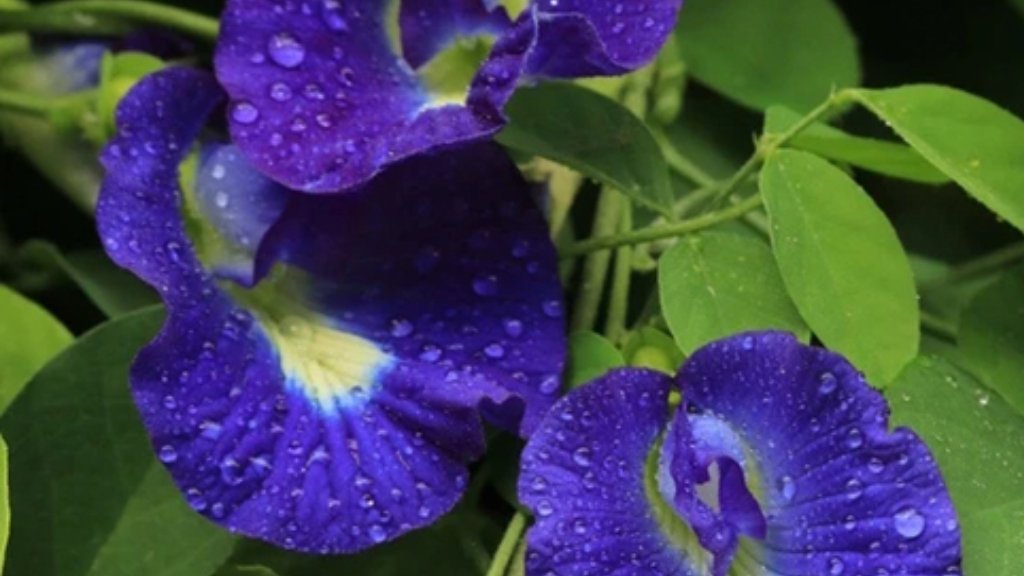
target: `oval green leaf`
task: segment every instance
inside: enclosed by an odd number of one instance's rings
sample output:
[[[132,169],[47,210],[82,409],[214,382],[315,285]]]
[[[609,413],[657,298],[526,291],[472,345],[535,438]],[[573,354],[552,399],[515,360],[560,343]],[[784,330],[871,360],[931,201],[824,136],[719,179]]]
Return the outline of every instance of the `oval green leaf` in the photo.
[[[497,137],[500,143],[510,148],[549,159],[567,166],[619,190],[635,201],[666,215],[670,213],[673,195],[667,166],[659,146],[644,123],[625,108],[612,100],[584,88],[564,83],[546,83],[536,87],[519,90],[505,109],[511,121]]]
[[[164,316],[159,309],[148,309],[110,322],[85,336],[45,367],[32,381],[0,421],[0,429],[10,444],[12,527],[7,563],[11,573],[72,576],[189,576],[212,573],[230,554],[237,539],[192,511],[154,456],[129,392],[128,368],[138,349],[153,337]]]
[[[969,367],[993,389],[1000,393],[1019,413],[1024,414],[1024,268],[1018,268],[1003,275],[998,281],[979,292],[963,313],[959,337],[959,342]]]
[[[827,346],[842,353],[867,374],[874,385],[883,386],[892,381],[903,367],[918,354],[920,316],[913,276],[907,257],[891,224],[871,199],[850,177],[826,161],[805,152],[782,150],[770,156],[762,172],[760,185],[771,222],[772,245],[784,282],[802,317]]]
[[[937,168],[959,184],[976,199],[1019,229],[1024,229],[1024,121],[987,100],[949,87],[929,85],[913,85],[893,89],[852,91],[853,97],[892,128],[901,137]]]
[[[836,88],[857,86],[860,81],[860,67],[856,39],[838,8],[829,0],[689,0],[681,14],[677,35],[688,70],[697,80],[737,102],[754,109],[765,109],[773,105],[783,105],[798,111],[807,111],[818,105]]]
[[[937,169],[912,148],[902,144],[852,135],[822,123],[815,123],[791,139],[787,146],[816,154],[830,160],[847,164],[865,170],[891,177],[926,184],[943,184],[949,182],[949,178]],[[773,135],[782,134],[800,121],[803,116],[785,107],[772,107],[766,112],[765,133]]]
[[[0,369],[0,415],[10,405],[37,371],[72,342],[74,338],[62,324],[41,307],[4,286],[0,285]]]
[[[764,329],[778,329],[796,333],[803,341],[808,339],[809,331],[788,295],[769,247],[757,239],[738,235],[721,233],[705,233],[684,238],[661,258],[659,265],[659,285],[662,310],[671,331],[683,353],[690,354],[707,343],[739,332]]]
[[[925,357],[912,362],[887,392],[890,401],[893,425],[908,425],[927,443],[938,462],[957,509],[963,537],[964,573],[987,576],[1017,576],[1024,573],[1024,530],[1024,445],[1024,420],[996,395],[983,388],[972,376],[944,359]]]
[[[588,331],[581,331],[571,335],[569,339],[569,367],[567,373],[567,379],[570,388],[575,388],[605,374],[608,370],[625,365],[625,361],[621,352],[608,340],[599,334]]]

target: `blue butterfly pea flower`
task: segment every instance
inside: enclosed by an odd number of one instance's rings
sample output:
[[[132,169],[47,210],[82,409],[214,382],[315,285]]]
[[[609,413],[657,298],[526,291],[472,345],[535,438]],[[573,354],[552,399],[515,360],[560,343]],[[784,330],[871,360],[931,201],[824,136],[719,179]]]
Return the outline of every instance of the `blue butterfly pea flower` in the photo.
[[[556,256],[543,220],[515,166],[496,145],[483,143],[408,160],[347,195],[319,196],[293,192],[259,174],[236,148],[219,137],[208,120],[226,99],[212,75],[187,68],[171,68],[146,77],[124,98],[118,112],[119,133],[101,157],[107,172],[96,213],[100,233],[109,256],[158,289],[169,315],[160,335],[138,355],[130,374],[133,395],[157,455],[193,508],[228,529],[290,549],[318,553],[353,553],[433,522],[454,506],[466,488],[468,464],[485,449],[482,418],[527,436],[556,398],[565,349]]]
[[[514,22],[493,0],[403,0],[397,14],[399,47],[393,47],[388,28],[391,3],[374,0],[228,0],[215,57],[216,75],[233,100],[228,117],[233,140],[259,170],[294,189],[318,193],[331,193],[366,182],[385,167],[415,155],[493,136],[505,123],[503,108],[519,84],[537,79],[626,74],[651,60],[672,31],[682,0],[648,0],[642,3],[617,0],[534,0]],[[435,96],[417,73],[445,48],[465,37],[484,34],[498,37],[477,71],[466,93],[453,101]]]
[[[893,574],[948,575],[961,573],[960,531],[948,491],[929,449],[908,429],[889,430],[887,403],[842,356],[803,345],[786,333],[746,333],[699,349],[683,366],[674,382],[685,398],[673,417],[668,408],[673,379],[661,373],[637,369],[619,369],[565,396],[551,411],[524,450],[518,496],[537,518],[527,538],[527,576],[760,574],[799,575]]]

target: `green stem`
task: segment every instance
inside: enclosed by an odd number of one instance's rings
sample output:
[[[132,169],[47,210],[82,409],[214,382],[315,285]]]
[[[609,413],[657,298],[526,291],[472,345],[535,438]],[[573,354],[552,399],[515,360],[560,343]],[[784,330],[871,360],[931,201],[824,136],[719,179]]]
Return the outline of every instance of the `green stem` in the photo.
[[[730,207],[694,218],[663,226],[647,228],[610,236],[598,236],[573,244],[561,254],[561,258],[570,258],[630,245],[635,245],[658,240],[682,236],[712,227],[723,222],[738,218],[762,206],[762,199],[758,194]]]
[[[952,343],[956,343],[958,338],[958,331],[954,325],[928,312],[922,310],[920,316],[920,322],[923,329],[939,337]]]
[[[1024,241],[1006,246],[986,255],[953,268],[944,276],[936,280],[925,283],[920,287],[923,292],[945,285],[952,284],[1000,270],[1024,259]]]
[[[15,91],[0,89],[0,111],[11,112],[33,116],[40,118],[49,118],[53,105],[47,100],[31,95]]]
[[[66,0],[66,1],[43,4],[27,10],[0,11],[0,29],[16,28],[21,25],[24,31],[89,32],[95,34],[117,34],[125,32],[129,22],[155,25],[212,42],[216,40],[219,32],[219,22],[214,18],[172,6],[138,0]]]
[[[572,325],[573,331],[591,330],[595,325],[606,282],[611,256],[609,252],[591,253],[584,264],[580,286],[574,308]],[[590,241],[613,234],[617,231],[620,223],[621,206],[624,200],[619,192],[609,187],[604,187],[600,194]]]
[[[832,94],[827,100],[807,114],[801,120],[779,135],[764,135],[758,143],[754,153],[728,181],[719,190],[714,202],[720,203],[738,190],[740,186],[756,173],[765,160],[773,153],[808,128],[850,100],[852,92],[848,90],[843,90]]]
[[[520,540],[526,528],[526,516],[521,512],[517,512],[510,522],[499,546],[486,576],[505,576],[516,551]]]
[[[669,140],[665,134],[659,131],[654,131],[653,134],[661,149],[669,168],[688,180],[702,188],[712,187],[716,184],[717,180],[680,152]]]
[[[610,341],[617,343],[623,340],[626,331],[633,262],[633,248],[629,246],[622,246],[616,251],[611,294],[605,329],[605,334]],[[632,229],[632,207],[627,201],[622,209],[620,233],[629,233]]]

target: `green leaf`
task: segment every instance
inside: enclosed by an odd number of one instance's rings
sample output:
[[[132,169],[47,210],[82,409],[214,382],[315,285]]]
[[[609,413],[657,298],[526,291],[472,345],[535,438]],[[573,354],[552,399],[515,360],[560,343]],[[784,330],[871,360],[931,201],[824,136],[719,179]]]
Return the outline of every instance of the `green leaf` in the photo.
[[[840,12],[830,0],[689,0],[681,14],[677,35],[690,73],[700,82],[745,106],[763,110],[773,105],[783,105],[799,111],[810,110],[824,100],[834,88],[857,86],[860,81],[860,68],[855,37]]]
[[[1015,409],[1024,415],[1024,266],[1004,274],[997,282],[980,291],[964,312],[959,335],[959,341],[969,368],[1008,401]]]
[[[770,156],[761,174],[761,188],[771,222],[773,249],[785,284],[803,318],[827,346],[844,354],[865,373],[877,387],[892,382],[903,366],[918,354],[920,316],[914,280],[907,257],[894,230],[883,213],[857,184],[844,173],[824,160],[805,152],[782,150]]]
[[[822,123],[815,123],[799,134],[789,142],[789,146],[810,152],[822,157],[869,171],[900,179],[927,184],[941,184],[949,182],[949,178],[937,169],[917,152],[908,146],[886,141],[852,135]],[[777,106],[767,109],[765,133],[779,135],[798,123],[803,116],[787,108]]]
[[[505,146],[556,161],[617,189],[638,202],[664,214],[670,213],[673,198],[667,166],[658,145],[644,123],[622,106],[609,99],[583,88],[565,83],[546,83],[537,87],[519,90],[505,109],[511,121],[496,139]]]
[[[581,331],[571,335],[569,339],[569,365],[567,376],[570,388],[575,388],[603,375],[610,369],[625,366],[625,361],[621,352],[609,341],[599,334],[588,331]]]
[[[675,341],[672,337],[659,330],[649,327],[644,327],[632,333],[623,348],[623,354],[628,365],[662,371],[668,374],[675,375],[685,358]]]
[[[4,439],[0,436],[0,574],[4,574],[4,568],[6,555],[6,551],[10,533],[11,516],[10,512],[9,467],[8,463],[9,457],[9,449]]]
[[[1024,170],[1021,166],[1024,147],[1024,121],[996,105],[979,97],[948,87],[928,85],[915,85],[885,90],[857,90],[852,93],[855,99],[868,108],[937,168],[959,184],[975,198],[1018,228],[1024,231]]]
[[[1019,554],[1024,544],[1024,441],[1024,420],[996,395],[989,393],[971,376],[944,359],[924,357],[912,362],[887,392],[891,404],[893,425],[908,425],[927,442],[938,462],[957,509],[963,535],[964,573],[987,576],[1017,576],[1024,573],[1024,555]]]
[[[738,332],[763,329],[779,329],[793,332],[806,341],[810,333],[787,293],[769,247],[759,240],[737,235],[721,233],[706,233],[684,238],[662,257],[659,266],[659,280],[661,304],[664,316],[680,348],[688,355],[710,342]]]
[[[41,371],[0,421],[0,428],[10,444],[13,527],[8,556],[8,569],[17,574],[76,576],[191,576],[212,573],[231,552],[236,539],[192,511],[155,457],[128,390],[128,368],[138,349],[152,338],[164,317],[159,309],[149,309],[111,321],[85,336]]]
[[[46,242],[33,241],[26,244],[19,252],[19,258],[31,260],[39,264],[57,268],[79,287],[86,296],[110,319],[159,303],[159,299],[154,291],[128,272],[118,267],[101,251],[81,251],[63,255],[56,246]]]
[[[64,326],[44,309],[4,286],[0,285],[0,369],[0,415],[6,410],[37,371],[73,341],[73,337]]]

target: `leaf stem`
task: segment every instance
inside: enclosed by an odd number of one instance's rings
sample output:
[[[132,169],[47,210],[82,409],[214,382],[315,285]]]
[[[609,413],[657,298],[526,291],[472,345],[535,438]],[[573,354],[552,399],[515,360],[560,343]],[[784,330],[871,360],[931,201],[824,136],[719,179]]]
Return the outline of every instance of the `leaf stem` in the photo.
[[[616,249],[610,301],[605,327],[605,334],[610,341],[617,344],[625,337],[633,266],[633,247],[626,245]],[[632,229],[632,207],[627,201],[623,207],[621,218],[620,233],[629,233]]]
[[[663,132],[654,130],[652,134],[659,145],[669,168],[701,188],[707,188],[717,185],[717,180],[680,152],[669,140]]]
[[[834,93],[824,102],[805,115],[801,120],[779,135],[764,134],[758,142],[755,152],[741,167],[719,190],[714,203],[721,203],[724,199],[728,198],[749,178],[754,175],[768,157],[795,137],[830,113],[850,100],[852,92],[848,90],[843,90]]]
[[[690,219],[667,225],[636,230],[627,233],[610,236],[597,236],[574,244],[562,253],[561,258],[570,258],[620,247],[640,244],[690,234],[742,216],[760,207],[762,203],[761,195],[755,195],[727,208]]]
[[[65,1],[42,4],[26,10],[0,10],[0,30],[18,31],[81,33],[112,35],[121,34],[131,29],[134,23],[153,24],[212,42],[216,40],[219,32],[219,22],[215,18],[168,5],[138,0],[67,0]]]
[[[53,108],[51,102],[46,99],[37,96],[15,91],[0,89],[0,111],[11,112],[28,115],[44,119],[48,118]]]
[[[1008,245],[981,257],[954,267],[944,276],[921,285],[921,291],[927,291],[941,286],[955,283],[980,276],[1003,269],[1024,259],[1024,242],[1017,243]]]
[[[505,576],[509,566],[518,547],[518,544],[526,528],[526,515],[522,512],[517,512],[510,522],[499,546],[486,576]]]
[[[920,324],[923,329],[951,343],[956,343],[958,338],[958,332],[955,326],[947,321],[936,316],[931,313],[922,310],[920,314]]]
[[[583,268],[582,278],[574,307],[572,325],[573,331],[591,330],[597,322],[598,311],[604,292],[611,255],[607,252],[590,251],[573,255],[589,254]],[[607,186],[602,189],[598,200],[593,227],[589,242],[615,234],[620,225],[621,209],[624,200],[617,190]],[[574,250],[570,245],[569,252]]]

